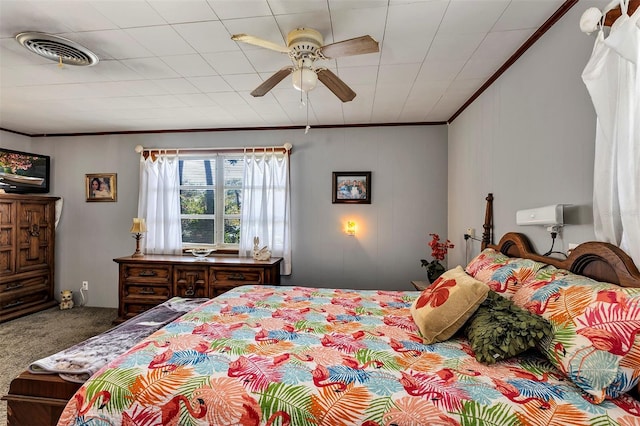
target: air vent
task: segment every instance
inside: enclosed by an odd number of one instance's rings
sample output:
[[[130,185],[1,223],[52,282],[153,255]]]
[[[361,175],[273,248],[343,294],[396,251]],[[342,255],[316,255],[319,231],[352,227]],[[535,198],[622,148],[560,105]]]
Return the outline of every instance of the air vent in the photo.
[[[96,64],[99,60],[96,54],[75,42],[58,36],[36,32],[24,32],[16,35],[16,40],[27,49],[38,55],[51,60],[65,64],[77,66],[91,66]]]

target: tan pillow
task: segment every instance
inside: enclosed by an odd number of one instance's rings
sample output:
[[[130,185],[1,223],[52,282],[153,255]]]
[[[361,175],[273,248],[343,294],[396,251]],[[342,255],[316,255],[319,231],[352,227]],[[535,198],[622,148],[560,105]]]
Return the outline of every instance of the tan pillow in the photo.
[[[413,303],[410,310],[412,316],[421,333],[425,344],[444,341],[448,339],[456,333],[472,315],[488,295],[489,287],[482,282],[466,274],[462,267],[460,266],[445,272],[431,286],[427,287]]]

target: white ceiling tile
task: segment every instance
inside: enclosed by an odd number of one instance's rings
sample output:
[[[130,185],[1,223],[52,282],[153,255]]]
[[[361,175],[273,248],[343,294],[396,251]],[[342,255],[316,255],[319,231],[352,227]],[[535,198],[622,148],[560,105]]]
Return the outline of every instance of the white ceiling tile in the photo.
[[[0,37],[5,38],[13,38],[16,34],[26,31],[36,31],[50,33],[62,33],[72,31],[65,23],[51,17],[47,12],[52,6],[51,2],[43,1],[10,1],[4,0],[0,2]]]
[[[386,8],[388,1],[386,0],[329,0],[329,7],[333,14],[336,11],[344,9],[362,9],[381,8]]]
[[[218,20],[218,18],[206,0],[146,0],[164,19],[167,23],[181,23],[203,21]]]
[[[195,94],[180,94],[174,95],[179,99],[186,105],[192,107],[196,107],[213,106],[217,105],[208,95],[199,93]]]
[[[379,42],[385,37],[385,29],[388,25],[387,20],[387,7],[375,7],[373,8],[350,8],[338,9],[331,14],[331,20],[333,31],[333,41],[338,42],[368,34]]]
[[[225,81],[236,91],[240,92],[245,91],[251,91],[261,84],[262,84],[262,81],[257,74],[231,74],[224,77]]]
[[[235,92],[219,92],[217,93],[208,93],[207,96],[211,99],[218,105],[222,107],[242,105],[240,106],[248,106],[242,96]]]
[[[287,55],[266,49],[249,50],[245,52],[246,56],[252,64],[256,71],[260,73],[272,73],[284,67],[292,65],[292,62]]]
[[[166,93],[175,94],[184,94],[197,93],[200,91],[185,78],[169,78],[167,79],[160,79],[152,80],[157,86],[162,88]]]
[[[231,51],[229,52],[208,53],[201,55],[219,74],[240,74],[252,72],[256,71],[243,52],[239,51]]]
[[[135,40],[151,52],[158,56],[163,55],[175,55],[195,53],[194,49],[170,26],[156,26],[154,27],[134,28],[126,29],[125,32],[131,36]]]
[[[155,96],[146,97],[154,104],[159,107],[166,108],[182,108],[186,106],[179,98],[173,95],[157,95]]]
[[[328,7],[326,0],[306,0],[302,1],[298,0],[268,0],[268,3],[274,15],[297,14],[309,12],[325,11]]]
[[[432,81],[453,80],[462,69],[467,61],[467,58],[457,60],[435,59],[428,57],[423,64],[418,74],[417,81]]]
[[[179,74],[184,77],[204,76],[211,75],[217,75],[217,73],[201,55],[195,54],[191,54],[187,55],[183,55],[163,56],[163,61]]]
[[[519,29],[537,29],[563,4],[563,0],[519,0],[512,1],[492,29],[492,31],[505,31]]]
[[[233,89],[226,83],[222,77],[218,76],[212,76],[208,77],[196,77],[188,78],[189,82],[199,89],[202,93],[229,91],[233,91]]]
[[[240,1],[236,0],[208,0],[209,4],[219,18],[223,20],[262,16],[271,16],[271,11],[268,4],[264,1],[260,0],[244,0]]]
[[[485,33],[489,32],[496,23],[509,4],[511,0],[456,0],[450,2],[439,29],[444,34],[456,34]]]
[[[90,31],[112,29],[117,29],[118,26],[90,4],[90,2],[83,2],[72,0],[56,0],[54,1],[46,1],[38,2],[38,9],[48,15],[52,21],[56,21],[66,26],[72,31]]]
[[[420,64],[415,63],[413,64],[381,65],[379,69],[378,80],[378,85],[397,84],[401,82],[405,84],[413,84],[420,68]]]
[[[122,60],[121,63],[133,70],[142,76],[149,79],[156,79],[178,77],[178,74],[174,71],[159,58],[142,58],[138,59],[130,59]]]
[[[338,74],[340,78],[346,82],[357,82],[357,84],[375,84],[377,80],[378,74],[378,68],[374,66],[367,66],[365,67],[345,67],[341,68]]]
[[[445,60],[450,61],[455,60],[468,59],[477,48],[487,34],[480,33],[466,34],[448,35],[437,33],[434,39],[427,56],[427,60]]]
[[[231,40],[231,35],[220,21],[210,21],[208,22],[203,22],[184,24],[176,24],[172,26],[189,44],[193,48],[200,53],[215,52],[231,50],[237,49],[236,42]]]
[[[143,27],[145,26],[162,25],[168,23],[145,1],[122,1],[100,0],[93,0],[88,2],[107,18],[121,28]]]

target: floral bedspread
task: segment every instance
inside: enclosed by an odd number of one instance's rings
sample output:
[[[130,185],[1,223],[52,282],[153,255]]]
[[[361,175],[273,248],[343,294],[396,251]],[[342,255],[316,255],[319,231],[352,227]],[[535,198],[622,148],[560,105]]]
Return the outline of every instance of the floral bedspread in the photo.
[[[594,405],[585,400],[578,389],[543,358],[532,354],[487,366],[476,361],[467,342],[461,336],[433,345],[423,345],[409,311],[410,304],[419,292],[364,291],[278,286],[242,286],[208,301],[159,330],[108,364],[85,383],[67,405],[58,425],[84,424],[117,425],[362,425],[369,426],[394,424],[399,425],[639,425],[640,403],[628,396]]]

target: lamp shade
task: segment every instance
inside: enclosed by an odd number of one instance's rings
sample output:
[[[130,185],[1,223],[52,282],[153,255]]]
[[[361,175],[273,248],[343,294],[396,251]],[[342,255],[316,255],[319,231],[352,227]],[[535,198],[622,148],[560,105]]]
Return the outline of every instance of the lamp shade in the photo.
[[[292,73],[292,80],[294,88],[300,91],[307,92],[314,89],[316,86],[318,78],[317,75],[313,69],[305,67],[303,67],[296,70]]]
[[[147,221],[143,218],[133,218],[133,223],[130,232],[138,234],[139,233],[143,233],[147,231],[146,222]]]

